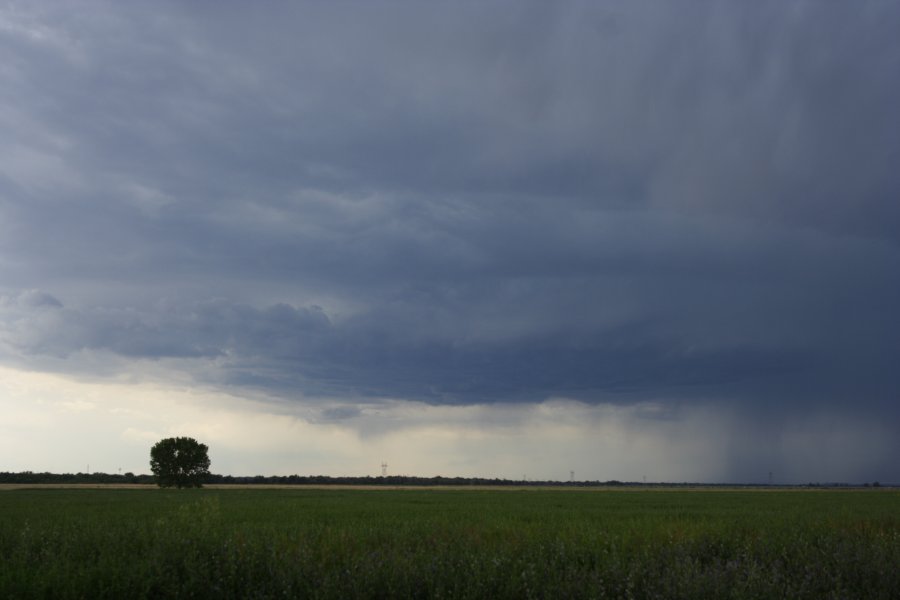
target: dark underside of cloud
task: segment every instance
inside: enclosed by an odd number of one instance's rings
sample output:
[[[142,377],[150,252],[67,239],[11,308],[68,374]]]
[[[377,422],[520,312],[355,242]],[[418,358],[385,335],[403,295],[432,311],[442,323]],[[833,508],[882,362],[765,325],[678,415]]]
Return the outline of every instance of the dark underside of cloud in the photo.
[[[107,4],[80,11],[29,5],[2,11],[0,120],[6,131],[0,146],[0,346],[5,361],[78,371],[86,350],[142,360],[178,360],[223,385],[260,387],[280,395],[399,398],[454,404],[542,400],[558,395],[591,402],[728,401],[752,412],[859,406],[896,420],[900,377],[892,362],[900,353],[900,118],[899,8],[888,3],[576,3],[473,4],[445,8],[392,4],[305,5],[252,14],[236,4],[208,10],[178,3],[147,6]]]

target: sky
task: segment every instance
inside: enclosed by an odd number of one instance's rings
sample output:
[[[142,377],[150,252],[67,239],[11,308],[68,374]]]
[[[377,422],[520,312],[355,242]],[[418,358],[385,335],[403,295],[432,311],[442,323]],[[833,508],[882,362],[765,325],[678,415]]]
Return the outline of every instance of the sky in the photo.
[[[391,474],[577,480],[736,482],[900,482],[900,36],[900,3],[885,1],[551,2],[536,1],[408,2],[7,2],[0,13],[0,471],[149,472],[149,448],[160,438],[187,435],[209,445],[213,472],[237,475],[380,475],[383,461]]]

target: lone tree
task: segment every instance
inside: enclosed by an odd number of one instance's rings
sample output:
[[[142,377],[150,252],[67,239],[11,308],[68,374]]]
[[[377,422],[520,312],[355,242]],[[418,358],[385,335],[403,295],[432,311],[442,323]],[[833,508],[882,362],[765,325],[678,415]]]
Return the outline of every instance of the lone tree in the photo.
[[[160,487],[200,487],[209,474],[210,460],[208,456],[208,447],[189,437],[175,437],[161,440],[152,447],[150,454],[151,458],[150,463],[151,469]]]

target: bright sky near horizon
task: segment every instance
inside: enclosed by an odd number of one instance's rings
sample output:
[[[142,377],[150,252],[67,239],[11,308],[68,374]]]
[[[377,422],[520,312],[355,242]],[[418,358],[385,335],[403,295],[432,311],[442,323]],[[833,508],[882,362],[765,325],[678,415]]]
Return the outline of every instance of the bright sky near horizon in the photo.
[[[378,475],[383,460],[392,474],[566,479],[734,482],[887,481],[900,482],[900,73],[900,4],[893,2],[622,2],[321,3],[9,2],[0,14],[0,471],[149,471],[149,448],[163,436],[190,435],[209,445],[214,473]]]

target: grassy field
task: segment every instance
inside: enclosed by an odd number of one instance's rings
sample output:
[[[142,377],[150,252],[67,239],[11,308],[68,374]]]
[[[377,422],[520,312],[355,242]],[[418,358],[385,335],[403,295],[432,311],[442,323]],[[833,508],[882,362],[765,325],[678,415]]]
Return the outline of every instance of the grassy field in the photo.
[[[250,489],[157,490],[135,489],[19,489],[0,491],[0,598],[282,597],[353,598],[900,598],[900,492],[891,490],[823,491],[675,491]]]

